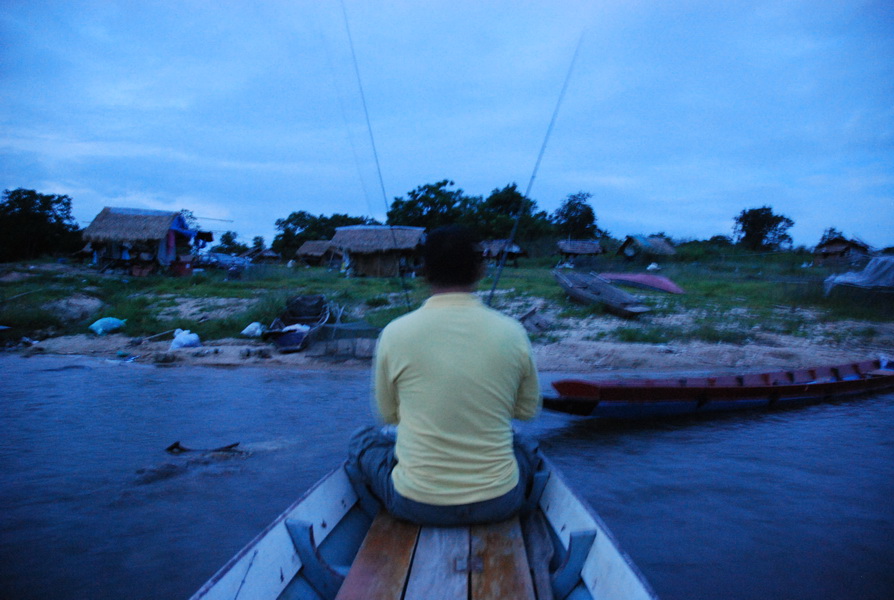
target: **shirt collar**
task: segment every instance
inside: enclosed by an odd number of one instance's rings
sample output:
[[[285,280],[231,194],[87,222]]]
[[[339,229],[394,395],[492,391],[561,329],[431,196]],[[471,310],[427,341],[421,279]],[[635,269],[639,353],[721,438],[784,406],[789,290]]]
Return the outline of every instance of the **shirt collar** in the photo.
[[[425,301],[424,306],[436,308],[443,307],[465,306],[480,305],[481,301],[477,296],[472,293],[457,292],[453,293],[436,294],[430,297]]]

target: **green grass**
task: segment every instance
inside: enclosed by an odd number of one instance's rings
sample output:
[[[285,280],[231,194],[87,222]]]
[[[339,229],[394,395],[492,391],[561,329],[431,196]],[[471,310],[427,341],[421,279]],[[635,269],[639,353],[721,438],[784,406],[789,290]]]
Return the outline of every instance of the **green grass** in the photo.
[[[542,332],[538,333],[530,335],[532,343],[551,344],[560,341],[561,337],[554,333]]]
[[[33,305],[13,304],[8,304],[0,307],[0,323],[12,327],[21,332],[30,333],[39,330],[51,329],[64,330],[64,323],[52,312]]]
[[[365,313],[365,319],[378,328],[423,303],[428,287],[419,279],[346,278],[340,273],[320,268],[257,267],[246,270],[240,279],[228,280],[226,272],[211,270],[180,278],[157,275],[147,277],[111,276],[86,269],[58,272],[7,265],[0,273],[19,272],[22,278],[0,282],[0,323],[23,335],[46,330],[56,334],[84,333],[95,319],[107,315],[127,320],[127,335],[150,335],[175,327],[193,330],[205,339],[236,336],[250,322],[270,323],[283,309],[289,296],[320,293],[346,309],[345,315]],[[824,269],[804,269],[805,256],[797,253],[766,255],[700,255],[697,260],[684,261],[680,256],[665,262],[660,272],[688,291],[686,295],[671,295],[633,290],[653,308],[652,317],[695,311],[700,315],[690,328],[667,327],[651,324],[626,325],[604,335],[606,339],[651,343],[698,339],[711,342],[746,343],[760,332],[804,336],[815,317],[805,316],[805,308],[823,319],[887,322],[894,320],[894,304],[890,294],[872,294],[855,288],[836,288],[830,296],[824,295],[822,282],[831,271]],[[550,273],[557,257],[542,257],[521,262],[521,267],[506,266],[501,273],[494,302],[497,308],[524,297],[539,298],[559,307],[561,318],[585,318],[603,315],[601,306],[584,306],[568,301]],[[256,299],[252,307],[222,319],[166,319],[161,316],[176,303],[176,297]],[[64,322],[46,305],[77,293],[93,296],[104,303],[102,313],[80,321]],[[643,267],[620,259],[600,257],[591,269],[595,271],[643,271]],[[879,333],[869,326],[848,334],[849,339],[873,340]],[[486,298],[490,293],[496,273],[493,267],[478,288]]]
[[[562,300],[563,304],[558,316],[562,318],[576,318],[580,319],[595,316],[599,316],[607,313],[602,305],[597,304],[589,305],[584,305],[566,300]]]
[[[378,296],[376,297],[370,298],[365,301],[366,306],[373,308],[381,307],[390,305],[392,303],[387,296]]]
[[[673,329],[666,327],[658,327],[652,326],[644,327],[624,326],[616,329],[607,337],[622,342],[660,344],[667,343],[673,340]]]
[[[632,343],[663,344],[674,342],[700,341],[714,343],[744,344],[752,340],[752,336],[748,333],[734,328],[723,327],[711,322],[698,322],[691,327],[650,325],[638,326],[631,325],[623,326],[609,332],[605,332],[591,338]]]

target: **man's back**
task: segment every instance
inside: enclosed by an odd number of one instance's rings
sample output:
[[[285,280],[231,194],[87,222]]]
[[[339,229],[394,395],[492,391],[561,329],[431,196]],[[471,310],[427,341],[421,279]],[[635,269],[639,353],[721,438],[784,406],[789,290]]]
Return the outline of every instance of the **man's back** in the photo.
[[[352,435],[346,467],[356,486],[371,490],[390,514],[413,522],[443,526],[506,520],[522,509],[533,471],[537,466],[536,450],[512,433],[511,419],[531,419],[540,409],[540,392],[530,344],[525,331],[517,321],[484,306],[473,294],[484,272],[479,241],[469,229],[449,225],[429,232],[423,245],[424,274],[432,295],[423,307],[390,323],[380,335],[375,362],[375,409],[387,423],[397,423],[397,438],[375,427],[364,427]]]
[[[407,498],[431,504],[464,504],[496,497],[513,488],[517,482],[517,472],[513,456],[511,418],[533,418],[539,407],[539,386],[527,336],[518,322],[486,307],[470,293],[449,293],[432,296],[422,308],[391,323],[383,332],[377,352],[376,379],[376,397],[379,411],[387,422],[400,422],[396,451],[398,462],[393,474],[395,489]]]

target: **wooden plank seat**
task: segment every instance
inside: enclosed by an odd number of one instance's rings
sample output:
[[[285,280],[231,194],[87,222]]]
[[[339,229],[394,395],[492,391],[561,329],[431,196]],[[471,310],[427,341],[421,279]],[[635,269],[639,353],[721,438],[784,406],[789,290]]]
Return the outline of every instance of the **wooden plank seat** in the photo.
[[[537,599],[518,517],[500,523],[458,527],[423,527],[398,520],[382,511],[377,514],[337,595],[335,600],[426,600],[434,598],[449,600]]]
[[[547,520],[566,519],[560,502],[548,515],[535,507],[546,489],[550,478],[548,470],[540,470],[533,477],[533,485],[522,511],[525,517],[516,517],[500,523],[454,527],[421,526],[396,519],[378,507],[372,496],[360,492],[356,505],[372,522],[349,567],[330,566],[317,547],[313,523],[288,518],[285,522],[308,584],[325,600],[430,600],[494,600],[508,598],[523,600],[562,600],[581,579],[583,566],[596,531],[578,531],[563,520],[561,528],[569,538],[564,542],[568,549],[555,560]]]

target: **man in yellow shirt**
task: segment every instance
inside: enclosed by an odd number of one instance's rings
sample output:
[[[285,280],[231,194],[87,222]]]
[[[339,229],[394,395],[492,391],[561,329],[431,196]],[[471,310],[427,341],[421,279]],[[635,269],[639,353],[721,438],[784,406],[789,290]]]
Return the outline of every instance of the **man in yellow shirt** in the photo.
[[[390,323],[382,332],[376,350],[374,378],[374,408],[386,423],[396,425],[396,439],[374,426],[359,431],[352,437],[348,466],[349,473],[372,491],[388,511],[401,518],[424,524],[445,525],[498,521],[512,516],[521,509],[538,458],[533,445],[514,438],[511,419],[531,419],[539,413],[541,402],[539,384],[528,336],[519,322],[485,306],[473,293],[483,272],[480,249],[474,236],[464,228],[453,226],[431,231],[424,244],[425,275],[433,294],[420,308]]]

